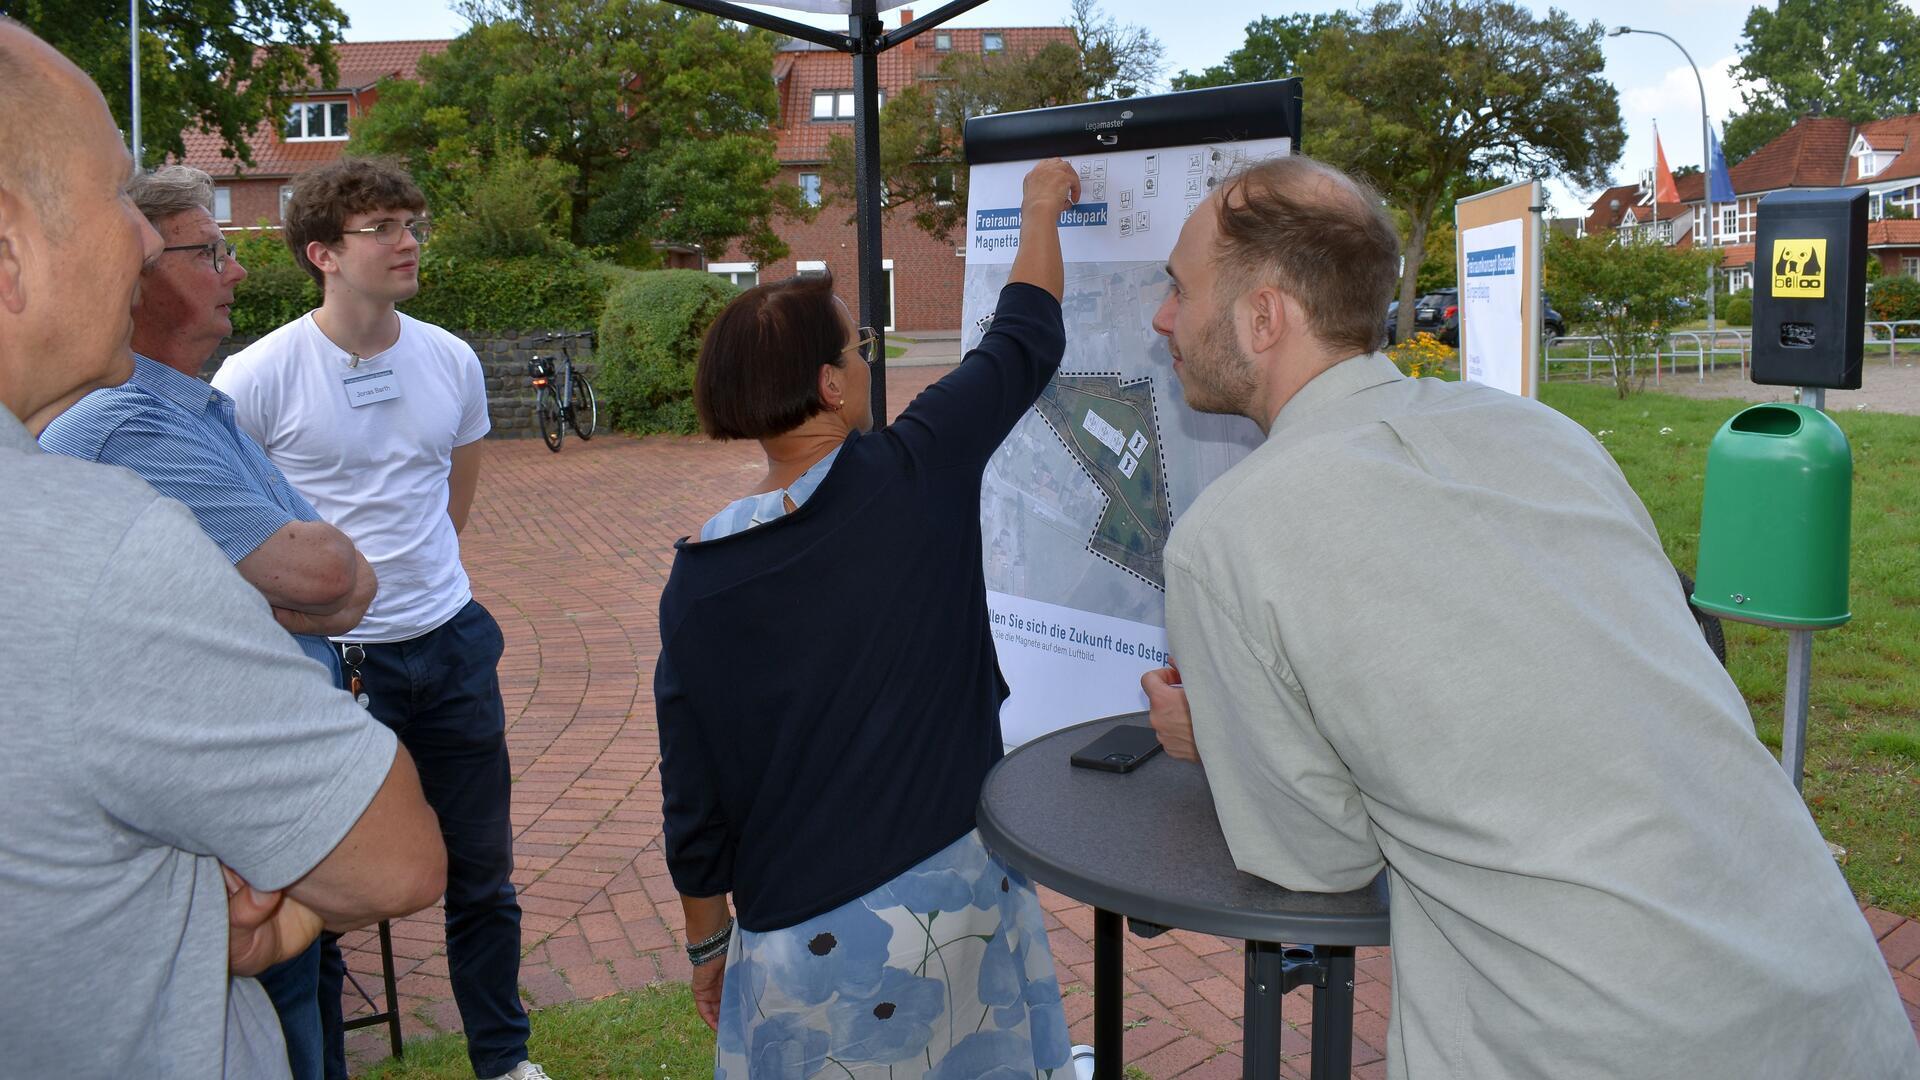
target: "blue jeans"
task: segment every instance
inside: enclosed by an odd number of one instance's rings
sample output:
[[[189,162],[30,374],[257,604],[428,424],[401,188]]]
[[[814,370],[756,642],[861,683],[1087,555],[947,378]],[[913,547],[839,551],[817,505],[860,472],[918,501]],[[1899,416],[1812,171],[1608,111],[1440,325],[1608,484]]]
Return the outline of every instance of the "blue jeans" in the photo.
[[[504,713],[496,669],[504,644],[498,625],[482,605],[473,600],[447,623],[411,641],[366,645],[360,672],[373,716],[393,730],[412,756],[428,803],[436,812],[447,850],[446,931],[449,976],[467,1040],[470,1063],[478,1077],[500,1076],[527,1058],[528,1019],[519,997],[520,910],[511,878],[510,766],[504,735]],[[344,968],[331,935],[322,939],[321,996],[328,1034],[328,1080],[346,1077],[339,1017]]]
[[[276,1011],[287,1047],[292,1080],[321,1080],[323,1029],[318,997],[321,945],[317,940],[302,953],[267,969],[256,978],[268,995]]]

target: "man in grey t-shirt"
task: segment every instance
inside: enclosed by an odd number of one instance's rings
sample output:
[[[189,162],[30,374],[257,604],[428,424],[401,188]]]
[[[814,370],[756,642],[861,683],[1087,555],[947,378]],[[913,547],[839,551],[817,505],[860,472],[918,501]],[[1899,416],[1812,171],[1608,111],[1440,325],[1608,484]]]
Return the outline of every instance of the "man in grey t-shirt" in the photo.
[[[31,434],[90,389],[120,383],[130,374],[130,311],[140,268],[162,245],[124,195],[132,165],[98,92],[79,70],[9,19],[0,19],[0,263],[0,548],[9,560],[0,593],[0,912],[0,1057],[9,1075],[286,1077],[288,1066],[275,1015],[251,973],[304,949],[322,927],[344,930],[431,904],[444,883],[444,849],[406,752],[303,656],[186,510],[124,471],[39,453]]]

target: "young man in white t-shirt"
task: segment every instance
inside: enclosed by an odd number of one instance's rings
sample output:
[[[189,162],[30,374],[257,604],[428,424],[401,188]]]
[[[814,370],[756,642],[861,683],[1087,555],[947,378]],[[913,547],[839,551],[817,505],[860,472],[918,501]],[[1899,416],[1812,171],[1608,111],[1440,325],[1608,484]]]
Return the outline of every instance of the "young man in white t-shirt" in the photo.
[[[350,158],[301,176],[288,200],[282,228],[296,261],[321,285],[323,305],[227,360],[213,384],[235,399],[236,420],[328,522],[347,534],[371,562],[382,586],[361,624],[339,642],[348,680],[358,677],[369,708],[412,752],[448,846],[446,928],[449,974],[477,1077],[525,1079],[547,1075],[526,1059],[527,1019],[518,994],[520,912],[512,882],[509,763],[496,667],[504,644],[497,623],[472,596],[457,540],[473,499],[489,417],[482,371],[473,349],[452,334],[395,311],[418,291],[418,261],[427,232],[424,195],[403,171],[385,162]],[[321,979],[322,1014],[328,1028],[327,1078],[346,1080],[338,1028],[343,967],[330,941]]]

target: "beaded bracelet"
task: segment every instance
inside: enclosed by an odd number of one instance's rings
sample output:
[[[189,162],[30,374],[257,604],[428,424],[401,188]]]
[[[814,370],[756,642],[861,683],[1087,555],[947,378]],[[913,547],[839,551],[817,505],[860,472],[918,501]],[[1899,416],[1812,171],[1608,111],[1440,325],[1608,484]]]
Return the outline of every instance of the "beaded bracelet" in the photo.
[[[721,930],[705,940],[689,945],[687,951],[691,965],[696,967],[705,965],[725,955],[728,950],[735,923],[734,918],[730,917]]]

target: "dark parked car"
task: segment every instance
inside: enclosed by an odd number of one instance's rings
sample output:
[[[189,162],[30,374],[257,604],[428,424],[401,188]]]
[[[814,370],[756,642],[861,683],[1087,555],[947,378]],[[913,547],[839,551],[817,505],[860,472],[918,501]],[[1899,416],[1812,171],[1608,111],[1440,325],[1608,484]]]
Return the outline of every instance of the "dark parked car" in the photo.
[[[1442,288],[1417,298],[1415,302],[1415,331],[1433,333],[1443,343],[1456,349],[1459,345],[1459,313],[1457,288]],[[1543,303],[1543,328],[1551,340],[1566,335],[1566,324],[1560,313]]]

